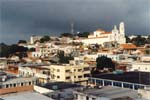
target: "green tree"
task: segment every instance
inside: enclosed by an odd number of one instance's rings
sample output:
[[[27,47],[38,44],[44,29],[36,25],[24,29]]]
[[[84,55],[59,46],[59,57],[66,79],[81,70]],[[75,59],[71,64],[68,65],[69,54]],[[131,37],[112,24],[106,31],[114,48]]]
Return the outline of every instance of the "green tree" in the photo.
[[[150,35],[148,35],[148,37],[146,41],[147,41],[147,44],[150,44]]]
[[[72,38],[73,36],[73,34],[69,33],[63,33],[59,36],[62,37],[68,37]]]
[[[79,33],[78,36],[81,37],[89,37],[87,36],[91,33],[87,32],[82,32],[84,33]]]
[[[34,52],[35,50],[35,48],[31,48],[27,51]]]
[[[19,39],[18,44],[23,43],[27,43],[26,40],[20,40]]]
[[[46,42],[50,40],[50,37],[46,35],[47,36],[43,36],[40,40],[41,44],[42,43]]]
[[[9,55],[9,46],[5,45],[7,44],[1,43],[0,46],[0,57],[8,57]]]
[[[141,35],[136,36],[138,37],[132,39],[131,42],[137,46],[145,45],[146,43],[146,38],[141,37]]]
[[[0,46],[0,57],[9,57],[11,55],[15,54],[17,52],[26,52],[28,49],[24,47],[16,45],[17,44],[10,45],[10,46],[3,43],[1,43]]]
[[[73,57],[71,55],[67,56],[65,56],[64,51],[59,51],[58,53],[59,63],[66,63],[64,64],[69,63],[69,60],[73,60]]]
[[[102,69],[107,68],[115,70],[113,69],[115,69],[115,65],[111,59],[112,58],[108,58],[105,56],[100,56],[102,57],[98,57],[96,60],[96,63],[97,69]]]
[[[131,41],[129,37],[127,36],[125,36],[127,44],[128,43],[132,42]]]

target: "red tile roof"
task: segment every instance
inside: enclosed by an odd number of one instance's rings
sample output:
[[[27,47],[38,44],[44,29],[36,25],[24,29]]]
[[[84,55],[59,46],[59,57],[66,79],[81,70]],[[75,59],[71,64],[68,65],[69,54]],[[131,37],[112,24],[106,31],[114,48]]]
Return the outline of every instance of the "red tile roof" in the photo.
[[[120,48],[125,49],[136,49],[136,45],[132,44],[122,44],[121,43]]]

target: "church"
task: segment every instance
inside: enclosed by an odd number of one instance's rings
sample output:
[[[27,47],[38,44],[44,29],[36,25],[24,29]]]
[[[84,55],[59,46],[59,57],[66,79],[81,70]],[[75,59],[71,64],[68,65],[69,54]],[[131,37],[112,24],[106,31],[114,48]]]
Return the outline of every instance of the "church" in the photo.
[[[88,38],[84,39],[83,39],[80,41],[86,45],[93,44],[101,44],[102,45],[107,42],[116,42],[120,44],[125,44],[126,43],[125,32],[124,22],[121,22],[119,26],[119,28],[118,30],[116,25],[115,25],[113,30],[111,32],[107,32],[101,29],[98,29],[88,36]]]

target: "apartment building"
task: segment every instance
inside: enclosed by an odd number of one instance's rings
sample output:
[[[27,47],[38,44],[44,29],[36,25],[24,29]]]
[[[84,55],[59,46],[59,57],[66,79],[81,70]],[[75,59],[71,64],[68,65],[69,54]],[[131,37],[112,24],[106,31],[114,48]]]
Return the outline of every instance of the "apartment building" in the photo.
[[[37,77],[40,84],[41,83],[47,83],[50,79],[50,75],[49,68],[48,70],[49,65],[43,64],[21,64],[23,65],[19,65],[19,76],[24,77]]]
[[[89,65],[85,64],[78,65],[68,64],[65,64],[61,65],[52,65],[50,66],[51,80],[57,81],[70,82],[75,83],[86,84],[86,83],[88,79],[87,77],[91,76],[90,75],[90,69]]]

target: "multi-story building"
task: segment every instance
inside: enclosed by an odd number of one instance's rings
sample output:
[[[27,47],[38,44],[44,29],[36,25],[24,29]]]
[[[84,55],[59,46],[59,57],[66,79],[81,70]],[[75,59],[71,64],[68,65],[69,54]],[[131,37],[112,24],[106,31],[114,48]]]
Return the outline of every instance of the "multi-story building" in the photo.
[[[64,64],[62,65],[52,65],[50,66],[51,80],[58,81],[68,82],[77,83],[86,84],[87,81],[89,76],[90,76],[90,69],[89,65],[85,64],[79,64],[81,65],[73,64]],[[77,61],[76,63],[78,63]]]
[[[45,67],[49,67],[49,65],[41,64],[22,64],[24,65],[19,65],[19,76],[24,77],[37,77],[39,81],[39,83],[47,83],[50,79],[50,73],[48,68]]]

